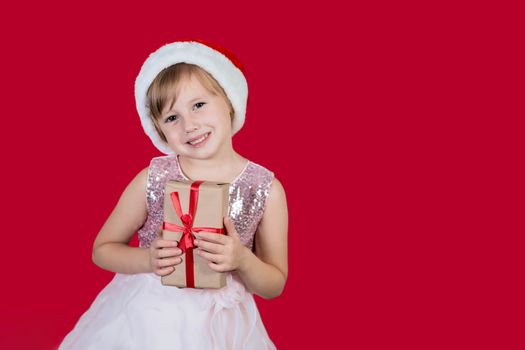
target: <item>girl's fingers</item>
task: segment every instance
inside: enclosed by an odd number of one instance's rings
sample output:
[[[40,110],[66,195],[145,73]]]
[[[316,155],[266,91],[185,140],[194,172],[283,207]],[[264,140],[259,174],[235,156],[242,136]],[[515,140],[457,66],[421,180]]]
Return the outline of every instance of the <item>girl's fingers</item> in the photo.
[[[195,240],[194,242],[198,248],[208,252],[218,254],[222,254],[224,250],[224,245],[214,243],[205,241],[203,240]]]
[[[174,266],[179,264],[182,262],[182,258],[177,257],[175,258],[169,258],[161,259],[157,259],[157,266],[161,268],[163,267]]]
[[[160,276],[165,276],[173,272],[176,269],[173,267],[166,267],[164,268],[157,269],[156,268],[155,273]]]
[[[199,255],[207,260],[215,263],[219,263],[222,262],[222,255],[214,254],[198,249],[198,255]]]
[[[225,272],[229,270],[224,266],[220,264],[216,264],[212,262],[209,262],[208,265],[210,268],[211,269],[217,272]]]
[[[227,216],[225,217],[224,218],[224,222],[227,233],[228,236],[235,237],[239,237],[239,235],[232,220]]]
[[[182,254],[182,250],[178,248],[164,248],[162,249],[158,249],[157,252],[157,258],[176,257],[181,255]]]
[[[225,235],[205,232],[204,231],[202,232],[197,233],[194,235],[198,238],[197,239],[220,244],[225,244],[227,240],[229,237]]]
[[[178,245],[178,241],[172,240],[157,239],[156,245],[158,248],[175,247]]]

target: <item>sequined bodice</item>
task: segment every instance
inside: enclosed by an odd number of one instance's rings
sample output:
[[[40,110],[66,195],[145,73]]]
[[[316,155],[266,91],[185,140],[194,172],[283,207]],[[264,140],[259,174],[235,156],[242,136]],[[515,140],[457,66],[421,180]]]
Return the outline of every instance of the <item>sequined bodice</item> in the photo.
[[[229,192],[229,207],[228,214],[234,223],[243,244],[253,250],[254,235],[264,211],[265,203],[274,174],[267,169],[255,163],[249,161],[244,169],[230,185]],[[157,231],[163,220],[163,201],[165,184],[169,180],[188,180],[181,170],[176,155],[169,155],[152,158],[149,168],[146,191],[148,215],[146,222],[138,231],[139,243],[140,247],[149,247],[151,243],[157,236]]]

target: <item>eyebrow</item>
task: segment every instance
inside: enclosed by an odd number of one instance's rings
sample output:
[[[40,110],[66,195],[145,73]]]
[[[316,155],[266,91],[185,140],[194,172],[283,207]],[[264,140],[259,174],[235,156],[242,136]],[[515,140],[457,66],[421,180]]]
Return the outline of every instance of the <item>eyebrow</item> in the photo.
[[[190,104],[198,100],[203,98],[204,97],[199,97],[201,96],[194,98],[189,101]],[[175,102],[175,100],[173,100],[169,108],[168,112],[171,111]]]

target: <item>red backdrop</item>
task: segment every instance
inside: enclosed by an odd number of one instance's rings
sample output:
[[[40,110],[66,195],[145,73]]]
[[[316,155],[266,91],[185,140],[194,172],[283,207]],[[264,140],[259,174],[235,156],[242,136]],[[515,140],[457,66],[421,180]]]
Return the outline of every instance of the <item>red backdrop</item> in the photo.
[[[224,46],[236,54],[245,67],[250,90],[246,125],[234,139],[234,146],[244,156],[274,171],[286,189],[289,208],[289,279],[283,295],[273,300],[257,300],[263,320],[278,349],[315,348],[386,349],[523,348],[523,310],[523,129],[518,118],[523,118],[523,23],[517,8],[504,4],[441,2],[423,6],[418,1],[339,6],[330,2],[290,5],[284,2],[238,5],[227,9],[223,2],[188,4],[166,2],[118,5],[107,2],[6,6],[2,11],[2,138],[2,288],[0,326],[0,347],[7,349],[51,349],[57,345],[113,275],[91,263],[91,249],[94,238],[129,181],[158,153],[142,131],[134,104],[133,83],[146,56],[162,45],[180,38],[196,37]]]

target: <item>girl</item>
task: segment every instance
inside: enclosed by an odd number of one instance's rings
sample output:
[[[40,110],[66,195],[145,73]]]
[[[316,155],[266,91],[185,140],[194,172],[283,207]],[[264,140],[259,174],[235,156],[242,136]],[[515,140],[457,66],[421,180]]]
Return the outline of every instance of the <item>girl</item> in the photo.
[[[115,272],[115,277],[101,292],[60,345],[61,349],[276,349],[262,322],[252,294],[272,299],[282,293],[287,277],[287,206],[283,187],[269,170],[244,158],[233,149],[232,137],[244,124],[247,95],[247,82],[236,60],[222,50],[199,42],[177,42],[165,45],[149,56],[142,67],[135,84],[135,97],[142,126],[156,147],[167,155],[154,158],[128,185],[95,240],[93,248],[93,262],[102,268]],[[207,259],[210,269],[227,273],[227,285],[220,289],[193,289],[162,285],[159,278],[174,271],[182,261],[177,242],[162,239],[164,185],[169,180],[204,180],[230,183],[229,214],[223,219],[227,235],[218,235],[205,232],[195,233],[198,254]],[[139,247],[131,247],[127,244],[138,229]]]

